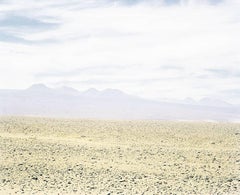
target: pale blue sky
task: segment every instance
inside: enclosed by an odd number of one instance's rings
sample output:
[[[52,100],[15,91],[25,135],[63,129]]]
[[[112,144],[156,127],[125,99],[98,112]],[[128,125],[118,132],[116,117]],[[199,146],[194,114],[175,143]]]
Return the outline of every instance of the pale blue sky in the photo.
[[[1,0],[0,5],[0,88],[25,88],[34,83],[44,83],[50,86],[55,87],[66,85],[82,90],[93,87],[98,89],[111,88],[116,88],[132,94],[154,99],[168,98],[175,99],[183,99],[187,97],[198,99],[207,96],[222,99],[232,103],[240,104],[239,86],[240,80],[240,1],[236,0],[126,0],[94,0],[90,1],[80,0]]]

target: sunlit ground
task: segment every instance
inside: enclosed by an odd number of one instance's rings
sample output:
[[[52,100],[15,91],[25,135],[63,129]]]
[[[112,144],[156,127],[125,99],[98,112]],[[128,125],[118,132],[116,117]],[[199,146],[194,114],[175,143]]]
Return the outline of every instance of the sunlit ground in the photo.
[[[76,120],[39,118],[8,117],[2,117],[0,121],[0,193],[53,194],[137,194],[218,194],[240,194],[240,153],[239,149],[240,131],[240,124],[183,122],[135,121]]]

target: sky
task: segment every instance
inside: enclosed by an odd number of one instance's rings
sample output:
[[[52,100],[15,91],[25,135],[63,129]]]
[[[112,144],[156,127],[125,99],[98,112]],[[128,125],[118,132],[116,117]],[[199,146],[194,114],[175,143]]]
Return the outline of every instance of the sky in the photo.
[[[35,83],[43,83],[51,87],[69,86],[81,91],[90,88],[102,89],[109,88],[119,89],[130,94],[152,99],[184,99],[188,97],[198,100],[204,97],[209,97],[223,100],[235,104],[240,104],[240,0],[234,0],[89,0],[0,0],[0,89],[21,89],[26,88]]]

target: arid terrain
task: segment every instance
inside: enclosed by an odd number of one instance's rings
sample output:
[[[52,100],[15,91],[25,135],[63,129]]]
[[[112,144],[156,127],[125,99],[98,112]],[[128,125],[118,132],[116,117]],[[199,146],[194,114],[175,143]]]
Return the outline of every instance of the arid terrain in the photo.
[[[240,133],[240,124],[228,123],[143,121],[118,121],[63,119],[20,117],[1,117],[0,125],[0,194],[131,194],[240,194],[240,153],[239,149]]]

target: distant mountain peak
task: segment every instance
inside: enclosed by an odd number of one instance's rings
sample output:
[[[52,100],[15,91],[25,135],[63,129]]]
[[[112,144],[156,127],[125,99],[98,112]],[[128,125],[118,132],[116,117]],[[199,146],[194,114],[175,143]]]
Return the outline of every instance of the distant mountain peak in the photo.
[[[108,88],[102,91],[104,94],[115,95],[122,95],[125,93],[121,91],[122,90]]]
[[[39,84],[34,84],[27,89],[30,90],[48,90],[51,88],[49,88],[45,85],[41,83],[37,83]]]
[[[97,89],[93,88],[89,88],[89,89],[85,91],[87,92],[99,92]]]

